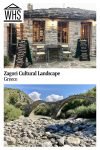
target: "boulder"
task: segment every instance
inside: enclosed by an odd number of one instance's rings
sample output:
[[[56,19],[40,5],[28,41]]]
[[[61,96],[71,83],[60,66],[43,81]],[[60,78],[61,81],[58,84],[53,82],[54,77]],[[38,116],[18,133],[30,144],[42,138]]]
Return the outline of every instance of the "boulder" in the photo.
[[[30,140],[26,135],[24,138],[23,136],[23,140],[25,143],[29,143],[30,141]]]
[[[45,132],[45,135],[49,138],[53,137],[52,136],[50,132]]]
[[[69,136],[66,140],[68,144],[71,144],[77,146],[79,145],[81,141],[80,142],[80,138],[71,136]]]
[[[52,145],[51,141],[46,141],[48,142],[44,142],[42,145],[42,147],[52,147]]]
[[[5,139],[8,145],[16,145],[16,139],[15,138],[10,136],[6,136]]]
[[[64,146],[64,143],[65,137],[61,137],[60,139],[57,139],[59,147],[60,146]]]

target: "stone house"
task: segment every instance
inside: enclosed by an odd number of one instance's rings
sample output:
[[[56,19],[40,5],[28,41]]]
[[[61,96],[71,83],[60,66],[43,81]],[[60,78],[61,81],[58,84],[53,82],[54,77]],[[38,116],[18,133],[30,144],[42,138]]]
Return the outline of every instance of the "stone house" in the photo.
[[[14,40],[15,35],[16,33],[16,37],[14,42],[19,39],[27,39],[29,42],[30,47],[32,52],[33,52],[35,47],[40,45],[44,46],[48,44],[54,44],[58,45],[59,44],[62,46],[68,46],[73,55],[74,55],[76,51],[77,41],[79,38],[83,39],[87,39],[88,41],[89,46],[90,50],[90,54],[91,56],[95,54],[96,52],[96,13],[95,11],[87,10],[76,8],[68,8],[70,7],[64,8],[59,8],[39,9],[33,9],[33,7],[30,3],[28,6],[28,9],[24,11],[24,23],[16,24],[15,26],[13,25],[8,25],[8,29],[6,28],[8,35],[10,30],[10,37],[11,38],[13,39],[10,43],[10,45],[15,45],[11,42]],[[14,29],[15,28],[16,28],[15,32],[13,32],[11,33]],[[5,54],[6,55],[7,54],[7,50],[5,50]],[[7,37],[5,37],[6,42],[7,41]],[[6,49],[7,46],[5,46],[5,49]]]

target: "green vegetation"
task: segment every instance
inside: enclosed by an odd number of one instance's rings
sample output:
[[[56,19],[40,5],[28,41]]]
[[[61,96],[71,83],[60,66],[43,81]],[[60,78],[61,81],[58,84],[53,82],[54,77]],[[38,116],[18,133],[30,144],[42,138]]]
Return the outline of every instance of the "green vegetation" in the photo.
[[[5,111],[4,118],[5,121],[8,121],[16,119],[21,115],[24,115],[25,113],[25,109],[27,105],[32,103],[32,100],[27,96],[29,95],[27,95],[23,92],[17,89],[15,89],[5,88],[4,92],[4,96],[5,100],[4,101],[5,105],[4,110]],[[11,112],[10,110],[11,107]]]
[[[47,105],[43,103],[41,104],[40,104],[35,108],[34,112],[37,116],[38,115],[50,116],[50,107]]]
[[[68,117],[72,117],[76,116],[74,117],[87,118],[96,118],[96,104],[94,103],[88,106],[81,106],[74,108],[76,109],[71,109],[67,111],[66,116]]]
[[[65,116],[66,118],[71,117],[75,117],[76,114],[75,109],[72,109],[68,110],[65,114]]]
[[[89,90],[85,93],[83,95],[92,97],[96,97],[96,87],[92,88],[91,90]]]
[[[18,95],[16,93],[12,93],[9,95],[9,99],[8,103],[13,105],[17,105],[16,104],[18,101]]]
[[[8,66],[10,62],[9,61],[9,60],[8,56],[4,56],[4,66]]]
[[[14,107],[13,105],[5,104],[4,109],[4,121],[12,121],[19,118],[20,115],[21,117],[22,111],[19,109]]]
[[[96,118],[96,104],[94,103],[90,105],[86,107],[87,106],[81,106],[76,108],[75,111],[77,115],[77,117],[88,118]]]
[[[77,107],[82,105],[87,106],[92,103],[90,100],[82,99],[73,99],[75,100],[71,100],[67,103],[66,103],[62,109],[62,112],[64,112],[70,109],[73,109]]]
[[[33,103],[32,102],[32,101],[27,94],[26,94],[22,91],[21,91],[18,89],[5,88],[4,91],[5,102],[10,103],[12,103],[12,101],[15,103],[14,105],[18,102],[29,104]],[[11,100],[11,99],[12,99],[13,100]]]

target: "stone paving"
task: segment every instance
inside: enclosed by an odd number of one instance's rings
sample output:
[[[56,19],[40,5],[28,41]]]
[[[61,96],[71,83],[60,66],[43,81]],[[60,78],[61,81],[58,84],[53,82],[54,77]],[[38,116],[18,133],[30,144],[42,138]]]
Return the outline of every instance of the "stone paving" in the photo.
[[[79,61],[79,59],[73,58],[66,60],[61,61],[57,60],[53,60],[47,63],[47,62],[40,61],[34,62],[33,61],[33,65],[29,65],[28,68],[96,68],[96,58],[95,57],[91,57],[91,60],[89,61]]]
[[[92,60],[88,61],[79,61],[79,59],[73,58],[64,59],[63,61],[60,61],[56,59],[52,60],[49,60],[51,61],[47,63],[47,62],[42,59],[43,60],[38,60],[36,63],[34,60],[33,65],[28,65],[28,63],[26,68],[96,68],[96,57],[91,57],[90,59]],[[9,64],[11,65],[4,67],[7,68],[13,68],[14,64],[12,63]]]

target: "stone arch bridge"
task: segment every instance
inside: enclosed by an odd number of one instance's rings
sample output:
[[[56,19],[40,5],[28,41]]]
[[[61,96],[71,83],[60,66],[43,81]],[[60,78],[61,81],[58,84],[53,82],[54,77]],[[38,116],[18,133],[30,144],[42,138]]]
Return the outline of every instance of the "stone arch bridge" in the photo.
[[[64,105],[70,101],[70,100],[81,99],[89,100],[91,103],[96,102],[96,98],[95,97],[91,97],[82,95],[72,95],[74,96],[69,96],[68,98],[55,102],[48,102],[42,101],[40,100],[28,105],[25,109],[27,109],[25,111],[27,112],[25,113],[29,115],[38,105],[43,103],[49,105],[51,109],[51,117],[53,118],[57,118],[57,115],[58,117]]]
[[[64,105],[70,101],[70,100],[81,99],[89,100],[91,103],[96,102],[96,98],[95,97],[91,97],[82,95],[73,95],[75,96],[70,96],[67,98],[63,100],[59,101],[55,103],[55,108],[52,113],[52,117],[54,118],[58,118],[57,117],[60,113]]]

